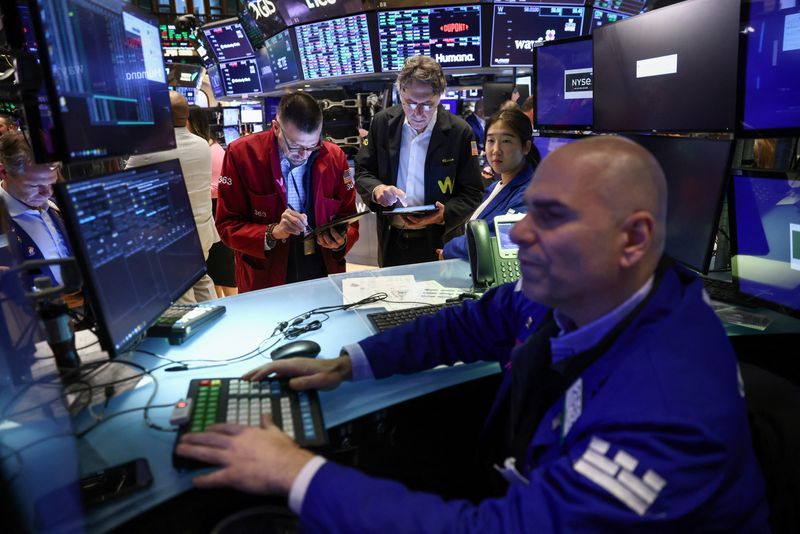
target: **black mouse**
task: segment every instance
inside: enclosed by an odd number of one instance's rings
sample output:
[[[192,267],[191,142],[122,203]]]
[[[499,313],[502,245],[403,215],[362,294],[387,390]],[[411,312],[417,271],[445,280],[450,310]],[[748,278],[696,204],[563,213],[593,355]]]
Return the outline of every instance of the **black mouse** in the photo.
[[[294,357],[302,357],[315,358],[321,350],[320,344],[310,340],[296,340],[288,343],[277,348],[271,352],[271,356],[272,360],[276,360]]]

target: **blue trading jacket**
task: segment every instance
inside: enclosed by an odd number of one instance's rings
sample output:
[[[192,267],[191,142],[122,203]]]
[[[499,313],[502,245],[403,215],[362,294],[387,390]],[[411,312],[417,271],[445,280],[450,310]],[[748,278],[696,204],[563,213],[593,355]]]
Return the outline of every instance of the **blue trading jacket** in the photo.
[[[518,173],[496,196],[479,215],[479,218],[486,220],[489,225],[491,235],[494,235],[493,221],[496,216],[511,213],[526,213],[527,209],[524,200],[524,193],[533,174],[533,167],[529,164]],[[457,258],[468,259],[466,236],[462,235],[452,239],[445,244],[443,251],[443,258],[448,259]],[[482,202],[488,197],[499,182],[495,182],[486,192]]]
[[[767,509],[760,472],[752,448],[734,355],[719,320],[702,299],[702,285],[695,276],[679,267],[669,267],[644,307],[604,354],[580,375],[581,395],[575,395],[575,385],[547,411],[535,431],[530,447],[538,451],[536,463],[521,472],[529,481],[511,483],[504,497],[484,500],[478,506],[462,500],[446,501],[435,495],[410,491],[396,482],[372,478],[328,461],[313,477],[304,501],[300,519],[309,531],[336,532],[642,532],[767,532]],[[489,359],[493,353],[506,363],[515,339],[537,327],[547,309],[525,304],[508,284],[463,307],[446,309],[434,316],[361,342],[377,378],[424,369],[438,364]],[[571,424],[553,424],[557,419]]]

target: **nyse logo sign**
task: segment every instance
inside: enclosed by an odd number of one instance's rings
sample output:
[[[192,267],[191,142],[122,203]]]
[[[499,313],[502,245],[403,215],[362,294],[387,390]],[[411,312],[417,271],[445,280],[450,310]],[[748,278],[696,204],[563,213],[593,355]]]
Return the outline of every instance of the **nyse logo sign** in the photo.
[[[593,94],[593,80],[591,67],[581,69],[564,70],[564,98],[568,100],[571,99],[583,99],[592,98]]]
[[[252,13],[256,19],[264,17],[265,18],[275,14],[276,10],[275,4],[270,0],[255,0],[248,3],[247,7]]]

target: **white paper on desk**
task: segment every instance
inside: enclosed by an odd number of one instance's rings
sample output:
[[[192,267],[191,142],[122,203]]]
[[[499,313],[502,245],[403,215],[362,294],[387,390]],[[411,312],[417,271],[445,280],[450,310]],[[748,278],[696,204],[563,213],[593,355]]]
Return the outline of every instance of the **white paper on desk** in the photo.
[[[447,299],[457,297],[466,290],[463,288],[451,288],[442,286],[438,281],[430,280],[431,281],[416,282],[405,295],[403,304],[392,304],[393,309],[401,309],[420,306],[421,303],[428,304],[443,304]]]
[[[351,304],[380,292],[387,293],[387,301],[403,301],[406,295],[415,282],[414,275],[395,275],[393,276],[372,276],[349,278],[344,279],[342,283],[343,299],[343,304]],[[378,301],[374,303],[360,306],[359,309],[382,307],[391,309],[392,304],[382,301]]]

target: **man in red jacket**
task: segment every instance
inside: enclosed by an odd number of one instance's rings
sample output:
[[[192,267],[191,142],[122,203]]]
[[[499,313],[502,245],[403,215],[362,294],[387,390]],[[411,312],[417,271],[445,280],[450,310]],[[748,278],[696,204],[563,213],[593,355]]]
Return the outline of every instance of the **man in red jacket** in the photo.
[[[241,138],[228,147],[220,179],[216,223],[221,238],[235,253],[237,288],[243,292],[326,276],[330,273],[345,272],[345,254],[358,239],[358,225],[354,223],[341,232],[333,229],[311,238],[304,238],[312,229],[356,212],[354,180],[344,154],[336,145],[321,140],[322,111],[314,98],[302,91],[282,96],[271,130]]]

